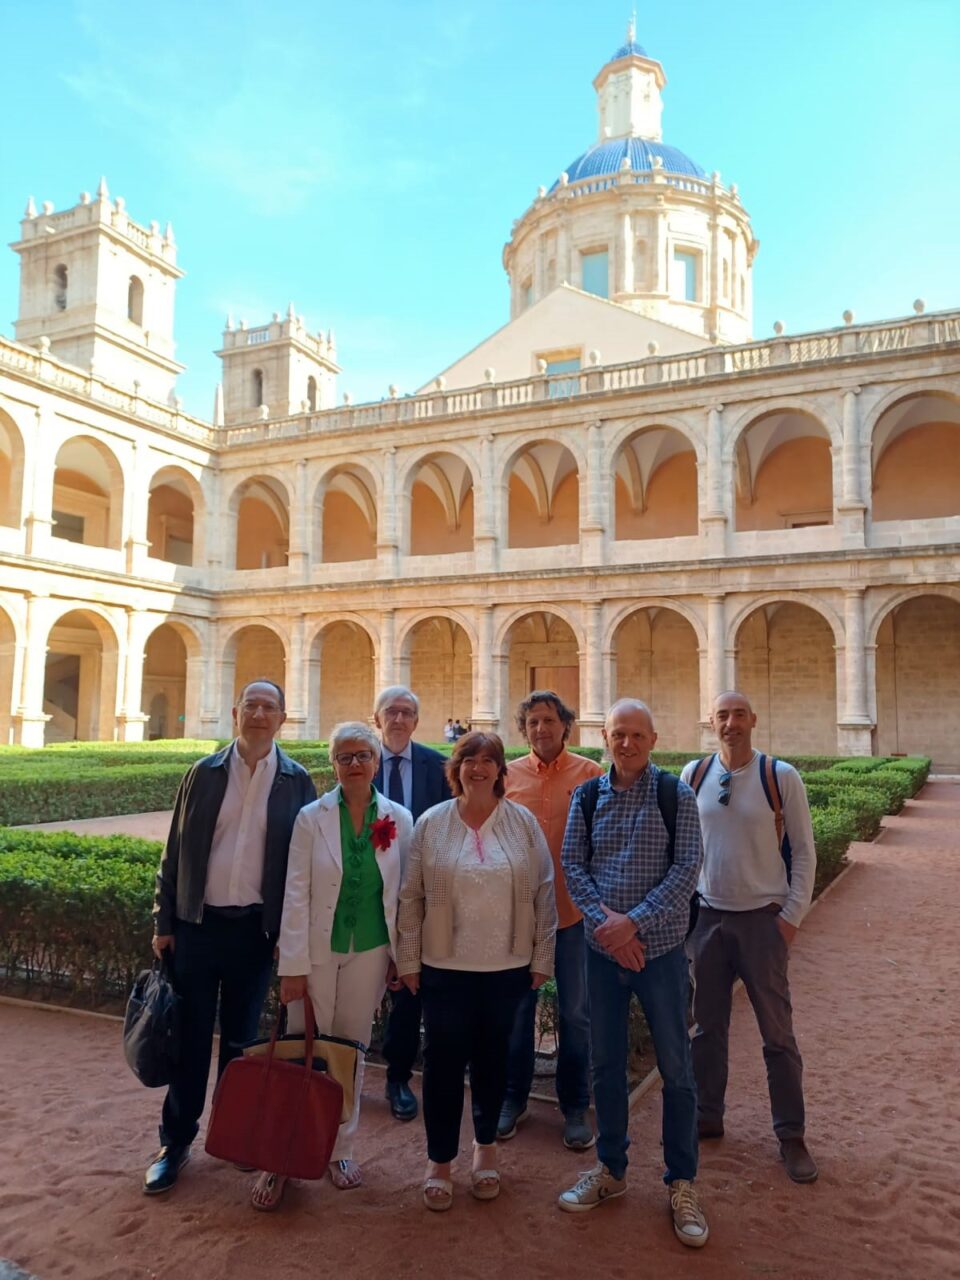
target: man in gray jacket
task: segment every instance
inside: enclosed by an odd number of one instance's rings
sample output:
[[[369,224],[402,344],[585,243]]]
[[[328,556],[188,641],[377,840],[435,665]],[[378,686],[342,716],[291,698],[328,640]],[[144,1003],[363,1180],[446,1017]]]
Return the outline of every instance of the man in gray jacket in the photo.
[[[693,1061],[698,1091],[698,1129],[701,1140],[723,1137],[724,1100],[728,1073],[728,1040],[732,984],[741,976],[755,1013],[762,1038],[774,1128],[788,1175],[796,1182],[813,1182],[819,1172],[806,1147],[801,1057],[794,1034],[787,969],[789,950],[813,894],[816,858],[809,808],[802,778],[790,764],[759,754],[751,745],[757,718],[744,694],[732,690],[716,697],[710,721],[719,743],[719,754],[687,764],[681,776],[697,794],[705,856],[699,884],[700,909],[696,926],[688,941],[695,983]]]
[[[317,797],[310,775],[276,746],[274,739],[285,719],[283,689],[268,680],[255,680],[241,689],[232,712],[236,739],[226,748],[193,764],[181,783],[158,876],[154,905],[154,953],[170,955],[174,984],[181,998],[181,1054],[164,1102],[160,1132],[161,1148],[146,1172],[143,1191],[151,1196],[171,1190],[189,1153],[205,1103],[215,1021],[219,1010],[220,1044],[218,1074],[254,1038],[272,970],[273,952],[280,926],[289,843],[299,809]]]

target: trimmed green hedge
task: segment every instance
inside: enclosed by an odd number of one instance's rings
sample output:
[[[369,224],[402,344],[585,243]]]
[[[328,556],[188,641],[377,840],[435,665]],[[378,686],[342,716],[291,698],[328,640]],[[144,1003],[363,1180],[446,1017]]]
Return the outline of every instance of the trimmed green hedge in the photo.
[[[73,834],[0,829],[0,978],[10,987],[22,982],[46,996],[55,992],[95,1005],[124,995],[135,975],[148,961],[154,881],[162,845],[128,836],[86,837]],[[893,811],[925,782],[930,762],[914,759],[891,762],[838,762],[831,768],[806,775],[818,860],[816,893],[841,871],[850,842],[874,837],[883,813]],[[182,771],[180,764],[85,771],[52,767],[34,772],[35,802],[46,793],[35,775],[42,774],[47,793],[68,796],[75,816],[85,796],[90,807],[97,807],[94,783],[110,792],[146,796],[160,772],[166,771],[171,798]],[[319,772],[317,789],[327,789],[333,776]],[[0,781],[0,805],[7,803],[8,777]],[[551,1015],[545,1006],[540,1021],[546,1027]],[[33,793],[24,790],[19,799],[26,804]],[[28,787],[30,781],[22,779],[12,785]]]

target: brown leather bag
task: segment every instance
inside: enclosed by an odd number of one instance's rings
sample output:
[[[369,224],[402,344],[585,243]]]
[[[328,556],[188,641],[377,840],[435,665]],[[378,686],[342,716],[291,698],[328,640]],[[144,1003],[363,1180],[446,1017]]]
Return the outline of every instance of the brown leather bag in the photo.
[[[315,1060],[315,1026],[311,1000],[306,999],[305,1006],[304,1062],[300,1065],[281,1059],[274,1051],[280,1024],[279,1015],[266,1054],[241,1056],[229,1063],[216,1088],[205,1143],[206,1152],[218,1158],[281,1175],[306,1179],[320,1179],[327,1170],[339,1128],[343,1102],[343,1088]]]

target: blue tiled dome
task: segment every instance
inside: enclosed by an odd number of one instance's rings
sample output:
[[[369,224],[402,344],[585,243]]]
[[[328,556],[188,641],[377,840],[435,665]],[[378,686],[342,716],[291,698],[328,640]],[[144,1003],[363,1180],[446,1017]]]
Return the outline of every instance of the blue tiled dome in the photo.
[[[648,56],[642,46],[634,40],[631,39],[617,50],[608,61],[612,62],[633,55],[646,58]]]
[[[652,169],[654,157],[660,156],[665,172],[703,179],[707,176],[701,167],[677,148],[659,142],[637,137],[623,137],[596,144],[576,159],[566,170],[570,183],[593,177],[617,175],[623,159],[629,153],[632,169],[639,171]]]

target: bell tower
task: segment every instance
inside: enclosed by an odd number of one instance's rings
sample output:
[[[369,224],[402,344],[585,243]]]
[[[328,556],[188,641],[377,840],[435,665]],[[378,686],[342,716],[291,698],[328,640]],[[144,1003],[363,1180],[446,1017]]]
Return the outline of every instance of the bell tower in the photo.
[[[143,397],[168,403],[182,365],[175,361],[173,331],[175,284],[184,273],[176,267],[176,246],[170,224],[162,235],[156,221],[146,228],[129,219],[122,197],[112,201],[103,178],[94,199],[84,192],[77,206],[57,214],[48,201],[38,212],[31,196],[21,223],[21,239],[11,247],[20,255],[20,301],[14,336],[21,343],[37,347],[43,337],[49,340],[51,354],[63,361],[94,373],[105,381],[130,390],[136,383]]]
[[[228,426],[260,419],[282,417],[332,408],[336,399],[336,378],[340,371],[333,332],[312,334],[307,331],[302,316],[297,315],[291,302],[285,317],[276,312],[269,324],[248,329],[244,321],[237,327],[228,319],[219,356],[223,367],[222,395],[223,423]]]

